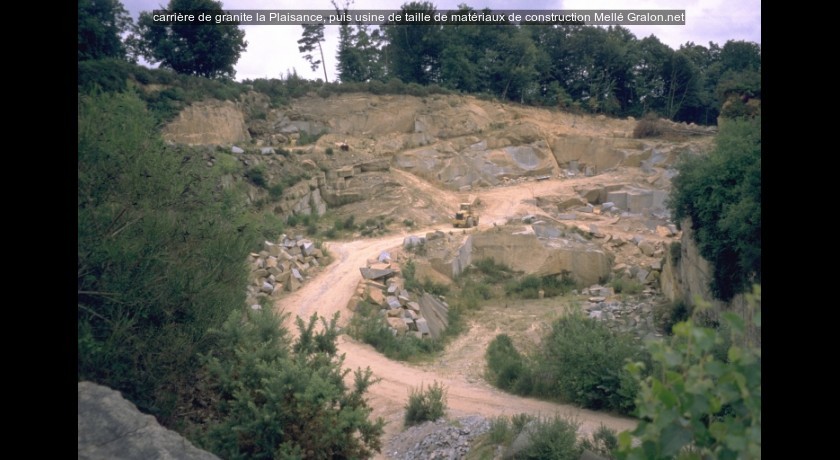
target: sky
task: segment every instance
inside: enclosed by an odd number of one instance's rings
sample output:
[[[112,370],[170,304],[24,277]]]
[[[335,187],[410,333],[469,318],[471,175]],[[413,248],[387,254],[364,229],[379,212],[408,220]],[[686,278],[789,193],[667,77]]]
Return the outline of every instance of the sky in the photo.
[[[438,10],[456,10],[459,4],[465,3],[474,9],[509,10],[518,9],[539,10],[650,9],[674,9],[686,11],[686,25],[654,26],[624,25],[639,39],[652,35],[675,50],[689,41],[706,47],[712,41],[722,46],[729,40],[742,40],[761,43],[761,0],[554,0],[515,1],[511,0],[430,0]],[[235,66],[235,80],[266,78],[281,78],[293,70],[302,78],[312,79],[323,78],[323,70],[312,71],[309,64],[298,50],[297,40],[301,38],[302,29],[301,25],[252,25],[240,26],[246,33],[247,48]],[[328,10],[334,9],[330,0],[222,0],[224,10],[300,10],[305,9]],[[324,52],[329,80],[335,81],[335,59],[338,34],[338,26],[326,26]],[[349,9],[370,10],[397,10],[410,0],[355,0]],[[169,2],[162,0],[120,0],[135,21],[141,11],[149,11],[166,7]],[[343,1],[336,2],[343,6]]]

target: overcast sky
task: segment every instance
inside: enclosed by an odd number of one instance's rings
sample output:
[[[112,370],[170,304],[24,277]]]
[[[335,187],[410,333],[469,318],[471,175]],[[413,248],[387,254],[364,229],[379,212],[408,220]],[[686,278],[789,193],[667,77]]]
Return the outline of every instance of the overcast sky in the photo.
[[[639,40],[652,34],[676,51],[680,45],[690,41],[705,46],[711,41],[723,46],[727,40],[743,40],[761,43],[761,0],[636,0],[632,1],[600,0],[513,1],[509,0],[431,0],[438,10],[455,10],[458,4],[464,3],[477,10],[488,8],[495,10],[517,9],[540,10],[647,9],[677,9],[686,11],[686,26],[626,26]],[[256,25],[242,27],[246,33],[247,48],[236,65],[236,80],[264,78],[279,78],[294,68],[301,77],[311,79],[323,78],[323,70],[312,71],[308,62],[304,60],[298,50],[297,40],[301,38],[302,26]],[[225,10],[268,10],[333,9],[330,0],[222,0]],[[326,26],[324,52],[330,82],[335,80],[335,61],[338,26]],[[135,21],[140,12],[166,7],[169,2],[162,0],[121,0]],[[410,0],[355,0],[350,9],[369,9],[396,10]],[[344,1],[336,1],[341,6]]]

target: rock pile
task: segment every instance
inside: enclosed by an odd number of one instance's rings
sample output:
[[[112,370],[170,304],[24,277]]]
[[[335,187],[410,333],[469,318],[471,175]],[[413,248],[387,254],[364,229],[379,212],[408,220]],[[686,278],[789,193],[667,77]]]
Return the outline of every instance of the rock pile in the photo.
[[[360,268],[362,279],[350,304],[353,310],[360,299],[364,299],[381,308],[380,313],[385,319],[393,335],[412,334],[419,338],[438,338],[448,325],[448,304],[432,295],[425,293],[418,295],[405,289],[405,281],[397,264],[391,261],[388,253],[383,253],[377,259]]]
[[[461,459],[466,457],[473,439],[487,432],[490,426],[489,421],[480,415],[473,415],[458,419],[455,423],[450,422],[442,418],[436,421],[431,421],[412,427],[396,436],[385,449],[388,458],[406,460]]]
[[[274,297],[284,291],[296,291],[306,279],[307,272],[313,268],[322,265],[320,261],[324,256],[323,251],[315,246],[314,242],[301,236],[290,238],[284,234],[279,237],[276,243],[268,241],[264,242],[264,250],[257,253],[251,253],[249,259],[251,269],[250,282],[247,290],[248,302],[254,309],[259,309],[259,299],[267,297]]]
[[[613,288],[594,285],[582,290],[581,295],[587,296],[588,304],[583,305],[589,317],[606,323],[611,329],[634,334],[640,338],[662,337],[662,333],[657,329],[654,314],[654,305],[664,300],[653,289],[645,289],[639,298],[624,297],[620,299],[615,296]]]

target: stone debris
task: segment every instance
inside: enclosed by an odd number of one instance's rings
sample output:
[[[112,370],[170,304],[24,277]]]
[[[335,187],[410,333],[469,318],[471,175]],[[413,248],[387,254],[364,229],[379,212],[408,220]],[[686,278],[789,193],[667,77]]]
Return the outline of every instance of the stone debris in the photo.
[[[351,311],[356,311],[358,302],[364,299],[380,308],[380,313],[389,325],[391,331],[395,336],[407,333],[415,334],[419,338],[438,338],[448,326],[448,306],[442,299],[427,293],[420,294],[404,289],[404,281],[400,275],[399,266],[393,261],[388,264],[379,264],[375,258],[367,261],[367,267],[360,267],[363,278],[359,284],[356,294],[348,307]],[[372,267],[377,265],[388,265],[392,267],[385,270],[377,270]]]
[[[295,292],[306,281],[306,273],[314,267],[322,265],[317,260],[323,258],[323,251],[317,249],[312,241],[301,236],[290,238],[286,235],[281,235],[276,242],[264,241],[264,249],[258,253],[251,253],[249,261],[251,268],[249,287],[246,294],[248,305],[258,306],[260,298],[271,298],[279,296],[283,291]]]

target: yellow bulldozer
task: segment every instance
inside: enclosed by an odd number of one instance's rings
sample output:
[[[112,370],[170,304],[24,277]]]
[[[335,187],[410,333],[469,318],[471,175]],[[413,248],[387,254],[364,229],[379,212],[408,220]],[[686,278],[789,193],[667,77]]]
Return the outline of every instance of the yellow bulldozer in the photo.
[[[475,209],[478,203],[477,199],[470,197],[469,201],[460,203],[459,210],[456,212],[452,221],[453,226],[457,228],[460,227],[469,228],[477,226],[479,223],[479,217]]]

